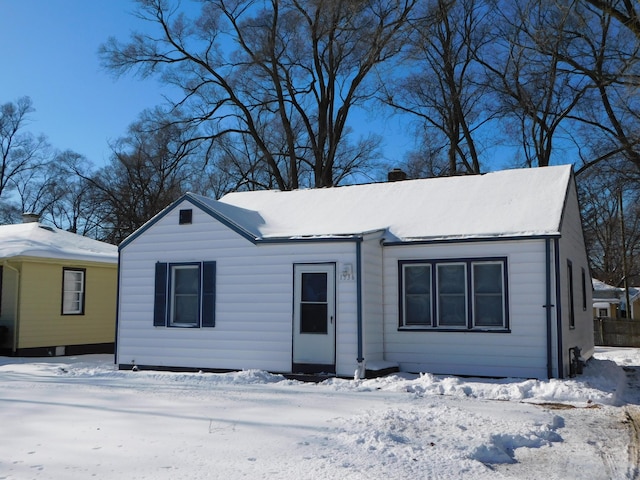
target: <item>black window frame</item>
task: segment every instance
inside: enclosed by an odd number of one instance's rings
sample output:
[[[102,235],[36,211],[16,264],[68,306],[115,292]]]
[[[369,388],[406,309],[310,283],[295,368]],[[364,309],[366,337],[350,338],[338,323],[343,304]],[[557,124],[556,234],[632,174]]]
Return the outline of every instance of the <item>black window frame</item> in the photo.
[[[62,272],[61,304],[61,315],[66,316],[80,316],[85,315],[86,305],[86,268],[72,267],[63,267]],[[82,273],[82,290],[80,298],[80,303],[81,303],[79,311],[66,311],[65,306],[65,292],[67,291],[66,286],[66,272],[75,272]]]
[[[3,267],[4,266],[0,265],[0,315],[2,315],[2,305],[3,287]]]
[[[587,311],[587,277],[586,272],[584,267],[583,266],[581,270],[582,280],[582,307],[583,311]]]
[[[567,258],[567,277],[568,299],[568,303],[569,329],[575,329],[575,302],[574,287],[573,266],[573,262]]]
[[[208,328],[215,327],[216,261],[203,261],[201,262],[156,262],[155,267],[154,304],[153,325],[157,327],[178,328]],[[181,324],[172,322],[171,308],[173,304],[171,279],[173,270],[184,266],[197,266],[199,273],[198,295],[199,299],[198,319],[196,324]]]
[[[399,310],[398,331],[472,332],[510,333],[508,273],[508,257],[478,257],[477,258],[423,259],[398,260],[398,306]],[[476,303],[476,291],[474,283],[474,265],[497,264],[501,265],[502,281],[502,294],[503,324],[498,326],[479,325],[475,317]],[[465,302],[465,324],[458,326],[442,325],[439,318],[439,309],[438,265],[451,265],[454,264],[464,264]],[[429,312],[430,322],[421,323],[415,322],[407,323],[405,316],[405,269],[412,266],[429,266],[431,276],[429,295],[430,299]]]
[[[191,209],[183,209],[179,210],[179,225],[188,225],[192,224],[193,220],[193,210]]]

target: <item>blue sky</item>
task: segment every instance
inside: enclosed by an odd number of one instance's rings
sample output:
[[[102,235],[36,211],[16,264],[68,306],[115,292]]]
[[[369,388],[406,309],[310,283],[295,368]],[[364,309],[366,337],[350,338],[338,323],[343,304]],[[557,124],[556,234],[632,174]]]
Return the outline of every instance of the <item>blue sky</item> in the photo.
[[[23,96],[31,97],[35,110],[27,129],[36,134],[45,134],[54,148],[61,150],[69,149],[84,155],[97,166],[104,164],[109,158],[110,150],[108,143],[124,135],[129,124],[135,120],[142,110],[164,103],[162,95],[168,90],[154,79],[142,80],[132,75],[116,78],[100,66],[97,49],[110,35],[125,41],[132,30],[138,30],[144,25],[131,14],[137,5],[131,0],[0,0],[0,103],[14,101]],[[406,136],[406,129],[395,120],[374,123],[369,113],[353,111],[352,123],[355,127],[364,126],[362,133],[373,127],[387,138],[385,156],[391,158],[391,163],[402,158],[405,150],[411,146]]]
[[[141,80],[132,76],[116,79],[100,67],[97,51],[100,44],[112,35],[124,40],[132,29],[139,28],[140,22],[131,15],[135,5],[131,0],[0,0],[0,103],[14,101],[23,96],[31,97],[35,109],[27,129],[36,134],[45,133],[53,147],[61,150],[70,149],[84,155],[96,165],[102,165],[109,155],[108,142],[124,135],[128,126],[142,110],[162,103],[162,86],[154,80]]]

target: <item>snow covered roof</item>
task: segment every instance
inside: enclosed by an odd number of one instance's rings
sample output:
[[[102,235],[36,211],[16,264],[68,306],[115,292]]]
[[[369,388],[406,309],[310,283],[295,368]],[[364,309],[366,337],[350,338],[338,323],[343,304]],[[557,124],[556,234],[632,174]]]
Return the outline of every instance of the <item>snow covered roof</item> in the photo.
[[[218,201],[191,194],[192,198],[203,204],[229,223],[257,239],[347,236],[383,230],[387,241],[400,241],[554,235],[559,233],[566,194],[571,176],[571,166],[565,166],[499,171],[480,175],[411,180],[330,188],[287,191],[263,191],[229,193]]]
[[[35,222],[0,226],[0,259],[7,259],[20,256],[71,260],[92,261],[111,263],[117,263],[118,253],[116,246]]]
[[[620,299],[625,300],[625,288],[612,286],[594,278],[592,280],[594,295],[593,293],[594,302],[601,300],[611,301],[608,303],[620,303]],[[640,287],[629,287],[630,300],[634,301],[636,297],[640,296]]]
[[[593,289],[597,291],[617,291],[622,290],[617,287],[608,284],[604,282],[594,278],[592,278],[592,281]]]

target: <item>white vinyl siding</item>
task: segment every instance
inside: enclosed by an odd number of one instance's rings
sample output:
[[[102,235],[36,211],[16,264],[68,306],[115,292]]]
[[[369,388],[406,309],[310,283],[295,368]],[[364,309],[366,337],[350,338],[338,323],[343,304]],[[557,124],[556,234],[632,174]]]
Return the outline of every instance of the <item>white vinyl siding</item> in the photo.
[[[367,364],[381,365],[385,358],[384,349],[384,328],[382,303],[383,287],[382,248],[380,244],[382,232],[377,232],[365,236],[362,243],[362,304],[363,310],[362,314],[363,328],[363,355]]]
[[[573,321],[574,327],[571,327],[570,305],[573,297],[573,301],[585,303],[589,306],[592,305],[592,289],[590,284],[583,289],[581,284],[580,273],[583,268],[587,273],[589,270],[588,261],[584,247],[584,240],[582,226],[580,222],[580,212],[575,190],[574,182],[569,182],[569,189],[562,224],[562,235],[558,242],[560,253],[558,261],[560,270],[559,289],[561,296],[558,300],[562,318],[562,350],[561,354],[563,370],[562,375],[566,378],[569,374],[569,348],[580,347],[583,358],[590,358],[594,351],[593,322],[593,313],[591,308],[584,309],[577,307],[580,303],[575,304],[573,310]],[[568,261],[571,261],[573,273],[573,290],[569,291],[569,274]],[[579,300],[583,294],[587,297],[583,300]],[[553,354],[557,356],[557,350]]]

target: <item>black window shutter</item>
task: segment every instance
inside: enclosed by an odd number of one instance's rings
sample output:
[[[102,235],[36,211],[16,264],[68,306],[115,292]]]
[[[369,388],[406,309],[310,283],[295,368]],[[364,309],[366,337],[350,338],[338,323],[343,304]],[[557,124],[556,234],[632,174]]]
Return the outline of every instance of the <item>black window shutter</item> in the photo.
[[[154,326],[166,326],[167,308],[167,282],[168,264],[157,262],[155,268],[155,287],[154,310],[154,318],[153,322]]]
[[[215,327],[215,290],[216,264],[213,260],[208,262],[203,262],[202,267],[203,274],[202,275],[202,327]]]

